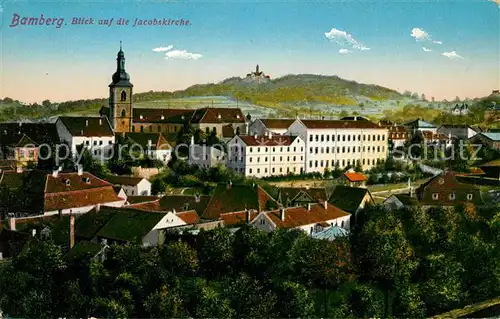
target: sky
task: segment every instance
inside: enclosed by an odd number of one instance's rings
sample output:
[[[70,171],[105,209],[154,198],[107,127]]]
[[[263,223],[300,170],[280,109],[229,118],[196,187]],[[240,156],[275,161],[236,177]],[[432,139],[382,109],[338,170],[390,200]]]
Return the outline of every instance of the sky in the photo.
[[[411,1],[339,0],[335,1],[257,0],[232,0],[216,1],[187,0],[141,1],[94,0],[90,1],[0,0],[0,97],[9,97],[26,102],[40,102],[45,99],[55,102],[108,96],[108,86],[116,66],[116,56],[121,40],[126,59],[126,69],[134,86],[134,92],[182,90],[194,84],[215,83],[234,76],[243,77],[259,64],[262,71],[274,78],[290,74],[314,74],[333,75],[363,83],[385,86],[402,92],[407,90],[438,99],[470,98],[486,96],[494,89],[500,89],[500,5],[497,0]],[[134,25],[136,20],[183,20],[185,25]],[[93,19],[93,25],[72,24],[74,18]],[[38,18],[38,24],[43,14],[45,25],[27,25],[28,18]],[[129,25],[117,25],[119,18],[129,19]],[[111,20],[110,25],[99,24],[99,20]]]

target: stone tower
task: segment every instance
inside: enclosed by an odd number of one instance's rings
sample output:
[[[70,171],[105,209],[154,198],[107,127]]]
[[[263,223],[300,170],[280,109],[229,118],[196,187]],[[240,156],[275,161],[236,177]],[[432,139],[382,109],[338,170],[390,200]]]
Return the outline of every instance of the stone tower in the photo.
[[[122,50],[122,46],[120,41],[120,49],[117,55],[117,70],[112,76],[112,82],[109,86],[109,120],[115,132],[119,133],[131,131],[132,123],[132,92],[133,86],[130,82],[130,77],[125,70],[125,58]]]

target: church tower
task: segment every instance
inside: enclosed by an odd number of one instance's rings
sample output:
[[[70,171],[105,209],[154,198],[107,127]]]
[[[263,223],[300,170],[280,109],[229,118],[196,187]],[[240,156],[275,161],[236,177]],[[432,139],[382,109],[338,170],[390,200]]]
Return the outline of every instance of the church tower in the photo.
[[[112,76],[112,82],[109,86],[110,91],[109,98],[109,119],[115,132],[119,133],[131,131],[132,123],[132,90],[133,86],[130,82],[130,76],[125,70],[125,58],[122,50],[122,46],[120,41],[120,49],[117,55],[117,70]]]

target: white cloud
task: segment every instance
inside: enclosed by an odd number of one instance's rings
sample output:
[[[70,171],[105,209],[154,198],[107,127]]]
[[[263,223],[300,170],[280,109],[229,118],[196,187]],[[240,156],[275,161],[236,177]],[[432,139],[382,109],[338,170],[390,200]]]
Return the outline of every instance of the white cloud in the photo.
[[[430,39],[430,35],[427,32],[420,28],[413,28],[411,33],[411,37],[415,38],[416,41],[421,41],[428,40]]]
[[[157,52],[163,52],[170,51],[173,47],[173,45],[169,45],[166,47],[159,47],[152,49],[152,51]]]
[[[165,59],[184,60],[197,60],[201,58],[202,56],[201,54],[188,52],[185,50],[173,50],[165,53]]]
[[[453,51],[449,52],[443,52],[441,55],[451,59],[463,59],[463,57],[457,54],[456,51]]]
[[[353,52],[347,49],[343,48],[339,50],[339,53],[343,55],[345,55],[350,53]]]
[[[333,28],[328,32],[324,33],[326,38],[333,41],[342,46],[349,46],[353,48],[354,49],[364,51],[369,50],[371,49],[367,47],[360,42],[356,40],[353,36],[345,31],[340,30],[335,28]]]
[[[434,40],[433,43],[436,44],[442,44],[442,41]]]
[[[432,50],[425,47],[422,47],[423,51],[426,52],[431,52]]]

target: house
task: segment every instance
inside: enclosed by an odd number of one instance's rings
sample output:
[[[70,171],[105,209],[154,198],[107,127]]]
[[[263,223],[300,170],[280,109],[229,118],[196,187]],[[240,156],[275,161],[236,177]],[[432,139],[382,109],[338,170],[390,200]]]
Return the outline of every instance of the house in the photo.
[[[419,134],[421,135],[424,142],[428,145],[432,145],[448,147],[452,146],[453,142],[453,139],[451,135],[447,135],[437,132],[429,131],[425,130],[423,131],[419,131],[415,134]]]
[[[116,186],[121,186],[125,192],[127,196],[135,196],[139,195],[143,196],[147,196],[151,195],[151,182],[145,178],[140,177],[117,175],[107,176],[106,179],[107,181]]]
[[[98,210],[94,210],[76,219],[75,232],[76,238],[99,243],[104,242],[108,244],[115,243],[130,243],[141,244],[145,246],[163,245],[166,230],[178,227],[185,227],[197,223],[199,219],[195,211],[191,211],[179,213],[173,211],[169,212],[151,212],[128,208],[122,208],[102,207]]]
[[[57,119],[56,123],[56,127],[61,141],[63,141],[68,145],[69,149],[74,156],[78,156],[79,152],[82,152],[77,147],[85,147],[94,158],[98,159],[107,160],[112,157],[113,146],[115,142],[115,136],[110,123],[106,117],[68,117],[64,116]]]
[[[250,211],[253,210],[260,212],[267,210],[274,207],[278,207],[278,204],[264,189],[257,185],[233,185],[231,182],[227,184],[219,184],[214,191],[203,213],[202,218],[209,220],[219,220],[221,215],[225,213],[240,212],[244,212],[246,209]]]
[[[358,212],[363,209],[366,205],[373,204],[374,201],[369,190],[365,188],[361,188],[353,187],[342,185],[334,185],[328,202],[342,210],[346,211],[356,217]]]
[[[481,132],[476,135],[469,140],[471,144],[482,144],[482,145],[492,149],[500,150],[500,132]]]
[[[247,74],[244,80],[246,82],[255,83],[259,84],[262,83],[266,83],[270,81],[270,75],[267,75],[265,74],[261,71],[259,71],[259,65],[256,65],[256,67],[255,71],[253,71]]]
[[[273,135],[270,133],[266,136],[236,136],[228,142],[227,146],[228,152],[227,167],[238,173],[244,174],[246,176],[263,177],[277,175],[285,175],[290,173],[297,174],[304,172],[304,155],[305,149],[304,142],[299,136],[289,136]]]
[[[361,120],[342,121],[340,120],[304,120],[296,119],[287,132],[288,135],[298,135],[301,139],[305,141],[305,173],[317,172],[322,173],[327,169],[332,169],[337,166],[342,169],[359,164],[362,166],[363,170],[367,170],[386,160],[388,151],[388,131],[387,129],[369,121]]]
[[[394,194],[384,200],[383,204],[386,209],[391,211],[393,210],[397,210],[405,208],[410,208],[416,206],[420,205],[419,204],[418,200],[414,197],[412,197],[408,194]]]
[[[388,129],[389,133],[388,134],[390,152],[398,148],[402,148],[407,140],[410,138],[409,133],[406,127],[402,125],[397,125],[392,122],[383,120],[379,122],[379,125]]]
[[[177,133],[187,126],[195,110],[187,109],[164,109],[154,108],[150,109],[146,108],[134,108],[132,114],[132,132],[149,133]]]
[[[293,119],[257,119],[251,123],[248,131],[248,135],[256,135],[261,136],[266,135],[269,133],[282,135],[286,133],[291,124],[296,120]]]
[[[247,224],[247,225],[257,217],[259,213],[255,210],[250,210],[246,210],[241,212],[238,212],[224,213],[220,215],[220,219],[223,223],[225,227],[231,227],[229,228],[238,227]]]
[[[481,128],[476,127],[472,127],[468,125],[459,125],[447,124],[443,124],[437,129],[437,133],[440,133],[450,137],[450,134],[452,138],[457,138],[463,140],[467,140],[482,132]]]
[[[347,172],[342,175],[342,177],[344,181],[344,183],[351,187],[366,187],[366,183],[368,179],[364,174],[357,172]]]
[[[459,105],[458,103],[452,108],[451,113],[454,115],[459,115],[457,116],[463,115],[467,115],[469,111],[468,104],[465,103],[465,102],[461,104],[463,105]]]
[[[171,159],[173,148],[162,133],[126,133],[125,136],[131,140],[133,144],[138,145],[143,152],[142,153],[146,156],[151,159],[160,161],[164,163],[168,163]]]
[[[2,171],[0,174],[0,185],[5,186],[13,195],[15,199],[12,201],[4,201],[3,204],[7,206],[10,213],[17,217],[43,215],[64,215],[72,213],[77,214],[86,213],[97,206],[104,205],[116,207],[120,207],[124,204],[125,199],[118,197],[113,187],[113,185],[83,170],[80,165],[78,172],[60,172],[58,169],[51,172],[40,170],[8,171]]]
[[[430,131],[434,133],[438,132],[437,131],[437,127],[436,126],[432,124],[419,119],[417,119],[403,124],[409,133],[413,136],[419,131]]]
[[[195,211],[200,217],[204,212],[210,199],[210,196],[198,195],[190,196],[192,195],[166,195],[162,197],[155,200],[149,201],[144,201],[140,203],[132,203],[127,207],[149,211],[160,211],[164,212],[173,211],[181,212],[190,211]]]
[[[303,206],[309,203],[316,203],[321,202],[327,199],[326,188],[299,188],[287,187],[283,187],[279,188],[277,200],[283,207]]]
[[[216,145],[212,146],[204,145],[194,144],[194,139],[192,139],[189,149],[189,156],[188,161],[189,165],[196,165],[202,168],[207,168],[219,166],[225,166],[227,158],[227,155],[224,150],[222,145]]]
[[[234,131],[233,136],[242,134],[246,132],[246,119],[240,108],[201,108],[195,110],[190,120],[190,124],[194,127],[208,134],[214,133],[217,137],[222,138],[224,137],[228,138],[233,137],[228,134],[228,129]],[[222,134],[225,129],[226,134]]]
[[[134,196],[127,196],[127,204],[130,205],[143,203],[152,202],[156,201],[160,199],[160,197],[151,195],[138,195]]]
[[[0,123],[0,160],[8,160],[13,161],[13,167],[20,166],[24,167],[31,163],[36,165],[38,161],[38,154],[39,146],[43,144],[52,146],[59,143],[59,138],[55,124],[51,123],[27,123],[20,122],[16,123]]]
[[[450,171],[445,171],[444,173],[433,177],[417,188],[416,193],[419,203],[424,206],[454,206],[460,204],[468,204],[483,205],[484,203],[479,188],[473,185],[460,182],[457,178],[457,174]]]
[[[250,224],[259,229],[266,232],[271,232],[277,229],[299,229],[311,235],[315,233],[320,232],[330,227],[339,226],[346,229],[350,228],[350,214],[332,205],[325,201],[324,203],[308,204],[304,208],[303,206],[287,208],[281,208],[277,210],[261,212],[256,218],[252,220]]]

